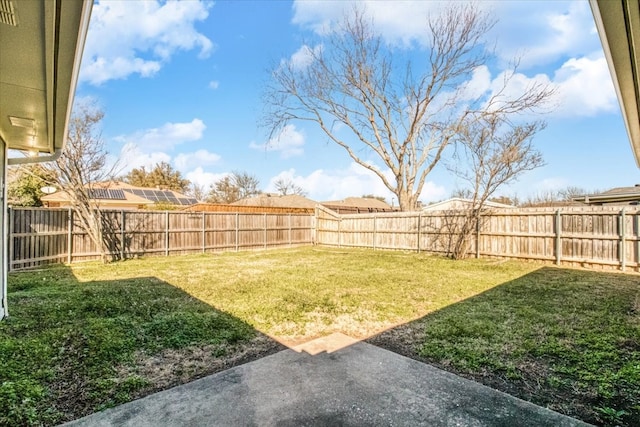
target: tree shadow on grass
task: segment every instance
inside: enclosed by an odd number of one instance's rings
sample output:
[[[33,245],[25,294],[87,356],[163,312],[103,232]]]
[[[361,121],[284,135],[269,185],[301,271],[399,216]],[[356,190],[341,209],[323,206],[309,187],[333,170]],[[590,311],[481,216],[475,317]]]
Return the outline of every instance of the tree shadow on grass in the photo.
[[[411,322],[388,330],[368,339],[370,343],[436,366],[537,404],[591,423],[610,425],[640,425],[640,276],[545,267]]]
[[[234,316],[206,304],[168,283],[153,277],[142,277],[113,281],[79,282],[68,267],[58,266],[53,268],[25,273],[12,274],[9,279],[9,295],[10,317],[0,324],[0,425],[50,425],[75,419],[93,412],[138,398],[279,351],[284,347]]]

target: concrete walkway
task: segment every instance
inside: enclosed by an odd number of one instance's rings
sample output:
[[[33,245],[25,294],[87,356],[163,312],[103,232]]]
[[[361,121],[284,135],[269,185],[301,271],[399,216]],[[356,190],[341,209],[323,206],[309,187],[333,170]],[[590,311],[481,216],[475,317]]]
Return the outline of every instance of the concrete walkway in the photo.
[[[338,333],[330,339],[322,339],[293,350],[289,349],[237,367],[71,422],[68,426],[363,426],[581,426],[586,424],[416,361],[363,342],[358,342]]]

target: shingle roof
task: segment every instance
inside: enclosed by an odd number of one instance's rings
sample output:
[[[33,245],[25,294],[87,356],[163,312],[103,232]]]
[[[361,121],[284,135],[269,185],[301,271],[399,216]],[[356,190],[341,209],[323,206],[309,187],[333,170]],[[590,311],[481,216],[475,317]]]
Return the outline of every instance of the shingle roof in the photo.
[[[233,203],[231,205],[250,206],[286,207],[297,208],[314,208],[318,203],[315,201],[299,195],[280,195],[265,193],[257,196],[243,199]]]
[[[575,197],[571,200],[587,203],[596,203],[600,202],[604,203],[625,202],[631,202],[640,201],[640,183],[632,187],[617,187],[601,193],[585,195],[579,197]]]
[[[385,202],[377,199],[372,198],[354,197],[349,197],[342,200],[334,201],[327,201],[321,202],[322,205],[329,206],[335,206],[352,207],[363,208],[370,209],[368,208],[383,209],[392,209],[392,207]]]
[[[181,193],[171,190],[164,190],[134,186],[120,181],[115,181],[111,182],[104,182],[93,184],[90,190],[90,197],[96,200],[99,200],[101,204],[107,204],[111,202],[136,204],[137,205],[151,205],[155,203],[169,203],[174,205],[183,206],[191,205],[197,203],[196,199],[188,197]],[[40,199],[44,202],[67,202],[71,199],[66,191],[62,191],[44,196]]]

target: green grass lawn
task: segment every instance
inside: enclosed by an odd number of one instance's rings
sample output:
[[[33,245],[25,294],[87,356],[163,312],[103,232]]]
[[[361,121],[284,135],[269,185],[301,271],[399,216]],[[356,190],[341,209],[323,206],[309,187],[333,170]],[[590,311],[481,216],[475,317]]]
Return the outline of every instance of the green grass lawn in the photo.
[[[372,342],[474,378],[505,391],[592,422],[634,425],[640,418],[640,343],[640,276],[557,269],[529,263],[482,260],[454,261],[424,254],[381,251],[307,248],[274,251],[149,258],[110,264],[87,263],[12,274],[9,280],[10,319],[0,324],[0,424],[55,424],[278,350],[276,341],[292,344],[337,331]]]

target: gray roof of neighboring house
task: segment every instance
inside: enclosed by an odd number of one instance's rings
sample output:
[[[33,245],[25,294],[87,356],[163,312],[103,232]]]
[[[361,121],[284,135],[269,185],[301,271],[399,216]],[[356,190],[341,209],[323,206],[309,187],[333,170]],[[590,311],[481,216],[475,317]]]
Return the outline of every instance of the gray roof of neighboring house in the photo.
[[[617,202],[625,202],[640,201],[640,184],[637,184],[632,187],[617,187],[601,193],[585,195],[573,198],[572,200],[587,203],[595,203],[604,202],[608,203]]]

